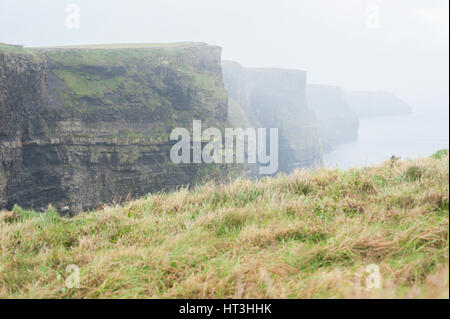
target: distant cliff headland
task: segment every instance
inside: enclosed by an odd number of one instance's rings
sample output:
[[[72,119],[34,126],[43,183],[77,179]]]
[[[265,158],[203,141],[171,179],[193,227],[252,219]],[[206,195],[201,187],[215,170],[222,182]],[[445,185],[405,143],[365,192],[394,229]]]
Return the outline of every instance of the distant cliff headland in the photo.
[[[380,91],[376,92],[364,91],[359,92],[349,92],[345,94],[345,98],[347,101],[351,110],[355,112],[360,117],[383,116],[411,114],[413,108],[404,101],[392,93]]]
[[[279,129],[279,145],[280,171],[289,172],[298,167],[309,167],[322,164],[322,149],[317,120],[314,113],[308,106],[306,99],[306,72],[297,70],[266,68],[243,68],[238,62],[224,61],[222,65],[224,82],[229,98],[229,118],[232,125],[238,127],[270,127]]]
[[[403,115],[412,113],[412,109],[408,104],[392,93],[376,91],[344,92],[341,87],[325,85],[308,84],[307,89],[307,99],[308,105],[316,114],[324,152],[326,153],[332,150],[336,146],[340,144],[347,143],[357,140],[359,127],[359,119],[367,117]]]
[[[307,101],[310,108],[315,111],[317,118],[323,146],[325,152],[329,151],[335,146],[344,143],[352,142],[357,139],[359,126],[359,120],[357,115],[348,106],[341,88],[336,86],[309,84],[307,87]]]
[[[346,94],[338,87],[307,84],[306,71],[269,68],[246,68],[235,62],[221,60],[221,48],[201,43],[110,45],[46,48],[25,48],[18,46],[0,44],[0,209],[10,209],[16,204],[43,212],[51,203],[58,211],[71,213],[94,209],[101,203],[120,202],[128,198],[194,184],[205,178],[220,177],[242,171],[242,167],[233,168],[206,164],[175,164],[170,161],[170,149],[173,144],[169,139],[170,132],[177,127],[192,128],[192,120],[202,120],[204,127],[250,127],[279,128],[279,172],[290,172],[297,167],[313,167],[322,164],[322,156],[336,145],[357,139],[360,116],[408,111],[408,107],[390,95],[363,92]],[[248,165],[247,174],[254,175],[254,166]]]

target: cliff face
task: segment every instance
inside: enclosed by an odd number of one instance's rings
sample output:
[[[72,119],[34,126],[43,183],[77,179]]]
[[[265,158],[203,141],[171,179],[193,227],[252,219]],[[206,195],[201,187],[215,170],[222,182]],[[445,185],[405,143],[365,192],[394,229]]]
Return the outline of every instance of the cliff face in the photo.
[[[281,69],[247,69],[237,63],[225,60],[222,64],[224,82],[229,98],[229,116],[231,124],[236,127],[246,127],[279,128],[279,171],[289,172],[296,167],[308,167],[322,163],[322,150],[315,115],[307,106],[305,93],[306,79],[306,73],[302,71]]]
[[[310,84],[307,87],[307,98],[308,106],[315,111],[317,117],[324,150],[326,152],[330,151],[336,145],[353,141],[357,139],[359,126],[359,120],[355,112],[350,109],[345,99],[341,87]]]
[[[167,45],[144,45],[131,48],[119,47],[93,47],[46,49],[29,49],[0,45],[0,208],[10,208],[15,204],[40,210],[44,209],[51,203],[61,211],[74,212],[94,208],[101,202],[121,201],[128,196],[137,196],[190,183],[196,180],[204,169],[193,164],[173,165],[169,157],[172,142],[167,142],[170,131],[176,127],[192,128],[192,119],[200,119],[207,125],[222,127],[227,123],[227,96],[223,87],[220,60],[221,49],[203,44],[188,43]]]
[[[366,92],[362,91],[360,92],[350,92],[346,93],[345,97],[351,109],[360,117],[383,116],[408,114],[412,113],[412,107],[392,93],[384,92]]]

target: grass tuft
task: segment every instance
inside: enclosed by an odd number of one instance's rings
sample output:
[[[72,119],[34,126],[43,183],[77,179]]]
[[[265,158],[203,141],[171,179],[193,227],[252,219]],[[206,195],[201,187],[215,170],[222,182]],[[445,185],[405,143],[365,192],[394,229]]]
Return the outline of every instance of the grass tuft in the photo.
[[[61,217],[51,206],[43,215],[15,206],[11,212],[0,212],[0,298],[311,298],[449,298],[449,195],[448,152],[440,151],[432,157],[401,161],[355,170],[344,171],[321,169],[314,171],[300,170],[288,175],[254,181],[240,179],[230,183],[217,185],[210,183],[190,190],[183,188],[175,192],[154,194],[128,203],[124,206],[106,207],[100,211],[82,214],[72,218]],[[80,272],[80,288],[66,288],[65,281],[71,273],[66,271],[69,265],[76,265]],[[365,284],[370,273],[367,269],[378,269],[382,285],[378,288],[369,289]]]

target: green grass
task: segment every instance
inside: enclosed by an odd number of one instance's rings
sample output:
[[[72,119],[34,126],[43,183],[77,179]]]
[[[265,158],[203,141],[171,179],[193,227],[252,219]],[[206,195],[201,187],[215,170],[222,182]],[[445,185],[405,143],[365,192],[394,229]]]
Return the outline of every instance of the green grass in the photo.
[[[11,55],[26,57],[26,58],[30,59],[35,62],[41,62],[41,57],[38,51],[18,45],[12,45],[8,44],[0,43],[0,53]]]
[[[53,72],[61,79],[65,82],[71,91],[77,95],[82,96],[95,96],[102,97],[105,93],[114,91],[124,81],[124,77],[120,76],[117,76],[107,80],[103,80],[98,76],[91,74],[79,72],[60,69],[54,69]]]
[[[0,44],[0,52],[3,52],[17,54],[23,55],[24,54],[30,54],[30,51],[26,49],[22,46],[18,45],[12,45],[1,43]]]
[[[448,214],[449,194],[448,153],[439,152],[440,156],[402,161],[342,172],[334,170],[297,171],[290,175],[253,181],[242,179],[221,185],[208,184],[189,190],[184,188],[174,192],[155,194],[117,206],[68,218],[59,217],[52,208],[42,215],[16,206],[13,211],[0,213],[0,298],[239,298],[448,298],[449,280],[448,255],[449,249]],[[368,289],[365,283],[369,273],[365,271],[370,264],[378,267],[382,280],[381,288]],[[73,263],[80,269],[80,288],[66,288],[65,279],[71,274],[65,270]]]
[[[133,43],[111,44],[100,44],[88,45],[66,46],[60,46],[46,47],[34,48],[37,49],[148,49],[162,48],[167,49],[174,49],[189,48],[193,46],[206,45],[202,43],[188,42],[175,42],[173,43]]]
[[[437,159],[441,159],[449,155],[449,150],[447,149],[443,149],[438,151],[433,155],[433,158]]]

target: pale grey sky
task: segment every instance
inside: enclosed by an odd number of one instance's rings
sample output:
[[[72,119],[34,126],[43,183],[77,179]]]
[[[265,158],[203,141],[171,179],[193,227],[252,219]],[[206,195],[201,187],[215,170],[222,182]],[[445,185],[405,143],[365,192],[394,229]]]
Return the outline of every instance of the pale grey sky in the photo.
[[[0,42],[36,46],[110,43],[199,41],[222,46],[224,58],[238,61],[248,67],[281,67],[302,69],[308,72],[309,82],[338,85],[348,90],[385,90],[394,92],[416,107],[440,105],[448,109],[449,0],[174,0],[52,0],[0,0]],[[73,3],[80,7],[80,29],[70,29],[66,27],[66,6]]]

